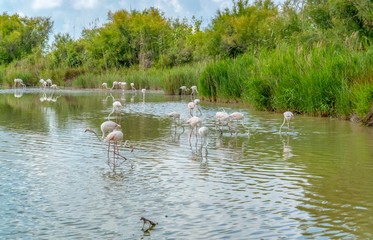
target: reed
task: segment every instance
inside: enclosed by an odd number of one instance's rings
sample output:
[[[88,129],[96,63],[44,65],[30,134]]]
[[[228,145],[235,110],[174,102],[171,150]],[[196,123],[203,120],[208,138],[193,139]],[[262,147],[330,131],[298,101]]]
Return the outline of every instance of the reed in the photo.
[[[201,94],[213,100],[220,99],[232,100],[239,99],[252,105],[259,109],[279,111],[289,110],[313,115],[349,117],[355,110],[362,114],[368,114],[371,108],[372,102],[371,92],[372,82],[373,51],[360,51],[356,49],[344,48],[338,45],[326,46],[321,42],[309,49],[296,46],[282,45],[273,50],[263,49],[258,53],[248,53],[234,60],[230,59],[212,62],[207,65],[200,78]],[[362,86],[354,86],[363,81],[361,78],[367,79]]]

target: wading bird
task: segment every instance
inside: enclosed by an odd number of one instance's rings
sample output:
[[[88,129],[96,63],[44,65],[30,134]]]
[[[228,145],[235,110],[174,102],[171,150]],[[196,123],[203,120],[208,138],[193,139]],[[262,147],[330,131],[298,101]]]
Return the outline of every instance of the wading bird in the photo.
[[[223,128],[224,122],[226,122],[229,130],[231,133],[231,129],[229,124],[230,120],[230,115],[228,113],[224,112],[217,112],[216,114],[217,122],[215,124],[215,128],[217,124],[219,127],[219,131],[220,129],[221,134],[223,134]],[[221,124],[221,129],[220,127]]]
[[[287,130],[290,130],[290,121],[293,117],[294,119],[294,116],[292,112],[288,111],[287,111],[283,113],[284,117],[284,120],[280,128],[280,135],[281,133],[282,128],[285,123],[286,120],[288,124]]]
[[[193,102],[198,111],[199,111],[200,115],[202,115],[202,113],[199,106],[200,104],[200,99],[194,99],[194,101]]]
[[[240,121],[241,119],[242,125],[242,126],[246,128],[247,130],[248,128],[248,134],[250,134],[249,129],[249,128],[244,125],[244,115],[240,112],[235,112],[231,114],[230,117],[234,120],[236,121],[236,134],[237,136],[238,126],[238,121]]]
[[[193,97],[197,94],[198,94],[197,86],[191,86],[191,91],[192,89],[191,95],[193,100]]]
[[[181,94],[179,95],[186,95],[187,91],[189,91],[189,89],[185,86],[181,86],[179,89],[181,90]]]
[[[197,136],[198,128],[201,126],[202,122],[200,118],[198,117],[193,117],[191,118],[186,122],[190,124],[191,128],[190,127],[189,142],[191,146],[191,139],[194,128],[196,128],[196,144],[197,146],[198,138],[198,134]]]
[[[113,85],[111,88],[108,88],[107,83],[102,83],[102,87],[105,89],[107,89],[111,91],[119,84],[117,83],[119,82],[115,81],[114,80]]]
[[[173,119],[175,123],[180,124],[180,114],[176,112],[172,112],[168,114],[168,118],[169,117]]]
[[[209,132],[209,131],[208,127],[201,127],[198,131],[199,135],[200,133],[201,139],[201,151],[204,146],[206,150],[206,155],[207,153],[207,147],[208,143],[207,139]]]
[[[125,160],[127,160],[124,156],[120,155],[119,151],[119,147],[124,146],[122,147],[126,147],[128,143],[128,141],[127,139],[123,145],[122,144],[123,138],[123,134],[121,130],[119,130],[120,127],[121,126],[116,124],[116,126],[113,130],[113,131],[108,134],[106,138],[102,139],[99,138],[96,132],[90,129],[86,129],[85,132],[87,132],[87,131],[95,134],[99,141],[108,142],[108,163],[110,159],[110,144],[111,140],[114,144],[113,145],[114,151],[113,170],[114,172],[117,165],[117,164],[115,161],[115,159],[116,155],[121,157]],[[130,148],[131,146],[131,151],[133,151],[133,147],[130,143],[129,146]],[[103,125],[105,123],[104,121]]]
[[[23,80],[21,79],[16,78],[15,80],[14,78],[14,88],[17,88],[18,85],[21,87],[25,88],[25,84],[23,84]]]
[[[47,84],[45,80],[44,79],[40,79],[39,81],[42,85],[42,88],[45,90],[47,86]]]
[[[130,83],[132,91],[136,91],[136,88],[134,87],[134,83]]]
[[[105,133],[110,132],[112,132],[114,129],[122,127],[120,125],[112,121],[106,121],[102,123],[100,127],[102,132],[102,136],[101,139],[99,137],[96,132],[90,129],[86,129],[85,132],[89,131],[90,132],[95,134],[97,138],[101,141],[102,139],[103,141],[105,137]]]
[[[51,79],[47,79],[46,81],[47,85],[47,87],[51,87],[52,85],[52,80]]]
[[[113,108],[112,112],[108,115],[108,120],[110,120],[110,116],[115,112],[117,115],[120,114],[120,113],[122,106],[121,102],[118,101],[114,101],[113,104]]]
[[[119,82],[119,85],[122,90],[123,91],[124,91],[126,86],[126,82]]]
[[[194,102],[189,102],[188,105],[188,109],[189,107],[191,117],[195,116],[193,115],[193,111],[195,107],[195,106]]]

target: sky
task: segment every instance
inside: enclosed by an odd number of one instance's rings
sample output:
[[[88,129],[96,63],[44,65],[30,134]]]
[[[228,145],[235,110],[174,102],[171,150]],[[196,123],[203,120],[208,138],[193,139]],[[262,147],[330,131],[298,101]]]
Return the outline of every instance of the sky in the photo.
[[[182,18],[186,17],[189,21],[195,15],[199,20],[202,16],[203,23],[202,26],[207,26],[215,15],[218,9],[232,8],[232,0],[0,0],[0,14],[6,12],[10,15],[17,13],[21,16],[32,17],[50,17],[54,23],[53,27],[53,31],[50,37],[51,40],[55,34],[62,33],[68,33],[75,39],[79,38],[82,30],[85,28],[91,28],[92,24],[95,23],[100,26],[107,21],[107,13],[110,11],[114,12],[123,9],[128,10],[135,9],[141,11],[152,6],[158,8],[164,12],[167,18]]]

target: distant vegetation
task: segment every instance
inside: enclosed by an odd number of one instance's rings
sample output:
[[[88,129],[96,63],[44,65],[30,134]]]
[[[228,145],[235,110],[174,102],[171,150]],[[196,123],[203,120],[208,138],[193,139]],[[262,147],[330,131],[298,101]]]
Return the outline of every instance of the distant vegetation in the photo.
[[[233,8],[218,11],[206,28],[201,29],[202,19],[195,17],[191,19],[168,19],[160,10],[153,8],[142,10],[108,12],[108,22],[102,26],[92,25],[89,29],[85,29],[79,39],[75,40],[67,34],[57,34],[51,46],[46,45],[53,26],[51,19],[45,17],[31,18],[3,13],[0,17],[0,82],[3,87],[11,87],[15,78],[20,78],[29,86],[36,86],[40,78],[50,78],[59,85],[80,88],[99,88],[103,82],[123,81],[133,82],[139,87],[154,89],[161,89],[170,94],[178,94],[180,85],[198,85],[201,98],[219,101],[242,101],[261,109],[279,111],[287,110],[315,115],[330,116],[359,119],[366,124],[373,125],[373,45],[373,4],[368,0],[289,0],[280,5],[276,5],[270,0],[258,0],[253,3],[246,0],[233,1]]]

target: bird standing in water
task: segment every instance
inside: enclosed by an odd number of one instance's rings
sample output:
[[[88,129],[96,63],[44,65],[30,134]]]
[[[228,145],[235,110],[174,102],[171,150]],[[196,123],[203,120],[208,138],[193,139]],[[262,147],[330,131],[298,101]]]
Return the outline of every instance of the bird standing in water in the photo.
[[[224,112],[218,112],[216,113],[217,123],[216,121],[215,126],[218,125],[219,127],[219,131],[220,129],[221,134],[223,134],[223,128],[224,122],[226,122],[229,130],[231,133],[231,129],[229,124],[230,120],[230,115],[228,113]],[[221,129],[220,127],[221,124]]]
[[[240,112],[235,112],[231,114],[230,117],[234,120],[236,121],[236,134],[237,136],[238,126],[238,121],[242,120],[240,121],[242,121],[242,126],[249,130],[249,128],[244,125],[244,115]],[[250,134],[250,132],[247,133]]]
[[[188,105],[188,109],[189,107],[191,117],[195,116],[193,115],[193,111],[195,107],[195,106],[194,102],[189,102]]]
[[[204,146],[206,149],[206,155],[207,153],[207,146],[208,144],[207,137],[209,133],[209,131],[208,127],[201,127],[200,129],[199,127],[198,133],[200,134],[201,138],[201,151]]]
[[[191,139],[193,132],[194,128],[196,128],[196,144],[197,146],[198,138],[198,134],[197,136],[198,128],[201,126],[202,122],[200,118],[198,117],[193,117],[191,118],[186,122],[190,124],[191,128],[190,127],[189,142],[191,146]]]
[[[280,128],[280,135],[281,133],[282,128],[286,121],[287,121],[288,125],[287,130],[290,130],[290,121],[293,117],[294,119],[294,116],[292,112],[288,111],[287,111],[283,113],[284,117],[284,120]]]

